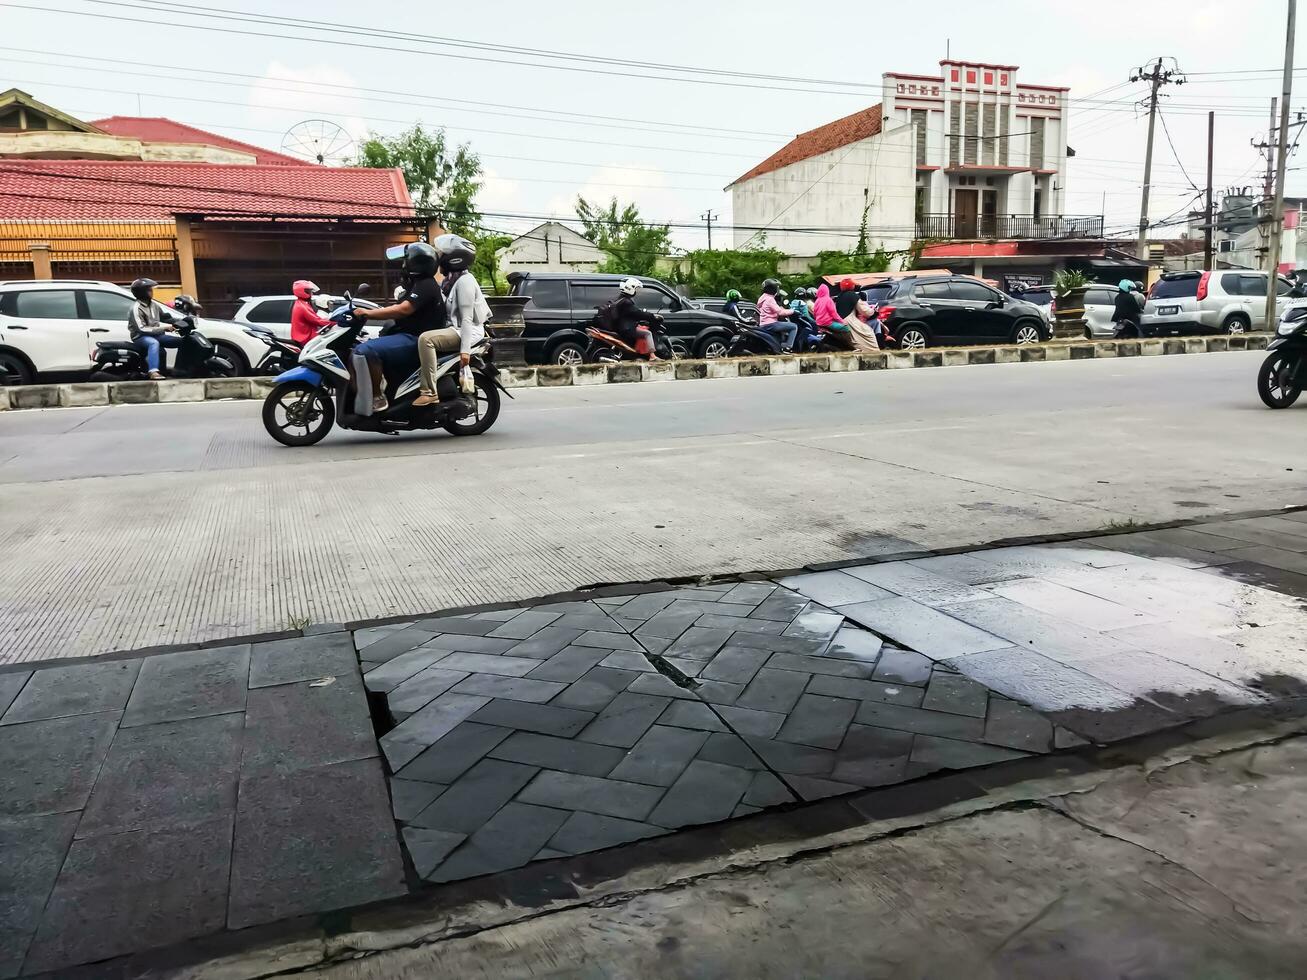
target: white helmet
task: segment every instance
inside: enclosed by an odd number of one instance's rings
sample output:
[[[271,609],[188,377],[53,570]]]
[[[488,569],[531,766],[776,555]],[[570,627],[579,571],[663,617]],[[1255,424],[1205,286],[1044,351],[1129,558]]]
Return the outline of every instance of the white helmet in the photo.
[[[639,279],[632,277],[628,277],[621,282],[619,286],[619,290],[623,295],[630,296],[634,296],[637,292],[643,288],[643,284]]]

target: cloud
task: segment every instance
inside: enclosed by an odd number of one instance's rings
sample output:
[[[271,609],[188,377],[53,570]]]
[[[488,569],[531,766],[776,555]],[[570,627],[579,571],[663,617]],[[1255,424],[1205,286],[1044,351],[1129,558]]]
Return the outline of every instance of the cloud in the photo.
[[[248,98],[254,125],[287,133],[302,121],[319,120],[341,127],[355,144],[365,138],[369,129],[357,81],[349,74],[333,66],[319,65],[298,69],[274,60],[260,79],[251,85]]]

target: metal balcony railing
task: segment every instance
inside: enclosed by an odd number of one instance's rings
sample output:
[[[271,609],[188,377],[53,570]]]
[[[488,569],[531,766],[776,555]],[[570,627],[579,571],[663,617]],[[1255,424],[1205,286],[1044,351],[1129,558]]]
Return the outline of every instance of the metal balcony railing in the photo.
[[[923,214],[916,219],[916,237],[920,239],[1062,239],[1099,238],[1103,237],[1104,221],[1103,215],[1070,216],[994,215]]]

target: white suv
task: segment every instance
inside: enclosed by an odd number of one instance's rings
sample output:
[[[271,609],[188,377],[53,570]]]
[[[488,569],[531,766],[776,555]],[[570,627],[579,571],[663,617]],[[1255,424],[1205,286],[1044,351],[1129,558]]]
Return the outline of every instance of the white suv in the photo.
[[[232,318],[238,322],[271,329],[279,336],[288,338],[292,307],[297,299],[292,295],[241,296],[241,305]],[[347,302],[343,297],[323,294],[317,298],[324,300],[327,312],[333,312]],[[355,305],[364,308],[377,308],[377,303],[356,298]]]
[[[30,384],[47,375],[84,375],[91,370],[96,340],[128,341],[127,318],[134,300],[129,291],[109,282],[82,280],[31,280],[22,281],[0,281],[0,385]],[[248,374],[268,350],[266,344],[231,321],[200,319],[199,329],[237,369],[238,373]]]
[[[1267,273],[1250,270],[1220,270],[1165,273],[1152,287],[1141,318],[1142,333],[1152,336],[1186,333],[1242,333],[1252,330],[1267,331],[1265,309]],[[1276,321],[1284,311],[1293,283],[1279,276]]]

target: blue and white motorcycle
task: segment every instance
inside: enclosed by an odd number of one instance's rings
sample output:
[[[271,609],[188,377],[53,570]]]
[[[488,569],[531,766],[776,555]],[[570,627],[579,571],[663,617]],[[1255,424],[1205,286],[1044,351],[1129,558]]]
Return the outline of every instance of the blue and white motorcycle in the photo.
[[[264,403],[262,415],[265,428],[274,439],[288,446],[309,446],[321,441],[336,424],[347,429],[388,434],[442,428],[457,436],[474,436],[488,431],[497,419],[501,408],[501,392],[509,394],[499,381],[489,337],[472,348],[471,366],[476,393],[463,395],[458,386],[459,355],[442,356],[438,373],[439,404],[421,407],[412,404],[420,392],[417,370],[399,385],[387,385],[388,410],[380,413],[371,413],[372,391],[358,392],[351,383],[346,361],[362,338],[364,321],[353,317],[354,297],[346,291],[346,303],[330,315],[333,324],[304,346],[297,366],[279,375]],[[367,292],[366,283],[357,290],[359,296]],[[366,369],[358,377],[367,378]]]

